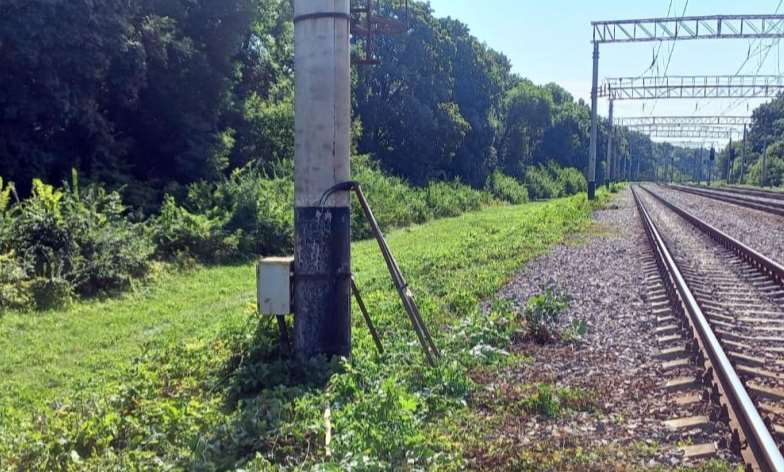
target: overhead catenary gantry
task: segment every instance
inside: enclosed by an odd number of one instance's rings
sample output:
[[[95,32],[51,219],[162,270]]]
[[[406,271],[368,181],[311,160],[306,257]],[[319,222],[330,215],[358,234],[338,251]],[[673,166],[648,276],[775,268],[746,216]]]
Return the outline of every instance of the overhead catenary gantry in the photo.
[[[616,125],[628,127],[660,125],[692,125],[715,126],[720,126],[724,127],[735,126],[743,127],[752,123],[752,118],[748,116],[730,116],[715,115],[711,116],[645,116],[621,117],[616,119]]]
[[[681,40],[779,38],[784,37],[784,15],[720,15],[601,21],[592,22],[593,30],[593,61],[591,99],[591,140],[588,171],[589,189],[589,198],[595,198],[598,127],[598,115],[597,102],[601,92],[599,85],[599,70],[600,44],[619,43],[673,41]],[[692,77],[694,84],[690,84],[687,79],[677,84],[668,84],[665,78],[655,78],[653,83],[624,89],[621,85],[617,90],[608,82],[607,95],[610,100],[610,117],[612,113],[613,94],[618,93],[618,99],[699,98],[721,98],[715,94],[727,93],[727,98],[765,98],[774,95],[784,87],[771,87],[777,81],[769,81],[760,88],[757,83],[751,83],[735,76],[725,76],[726,80],[718,86],[706,83],[698,84],[699,78]],[[608,137],[608,162],[612,155],[612,131]],[[738,95],[729,96],[731,90]],[[708,82],[707,76],[701,76]]]
[[[653,138],[712,139],[719,140],[723,139],[728,140],[734,137],[742,134],[742,131],[730,128],[683,127],[652,127],[648,128],[642,128],[638,130]]]
[[[598,91],[598,96],[612,100],[673,99],[683,98],[687,99],[704,98],[712,99],[725,98],[775,98],[780,92],[784,91],[784,77],[777,75],[727,75],[723,76],[704,75],[700,76],[668,76],[607,78]]]
[[[607,43],[686,40],[707,39],[780,38],[784,32],[784,15],[713,15],[711,16],[696,16],[661,18],[605,21],[593,22],[593,41],[597,43]]]

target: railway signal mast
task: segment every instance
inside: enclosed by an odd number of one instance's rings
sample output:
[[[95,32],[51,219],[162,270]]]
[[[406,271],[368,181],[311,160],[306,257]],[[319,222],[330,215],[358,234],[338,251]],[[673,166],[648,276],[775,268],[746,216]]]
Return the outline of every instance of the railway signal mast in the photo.
[[[591,99],[591,139],[588,169],[588,199],[595,199],[598,128],[598,114],[597,107],[600,96],[608,98],[611,109],[615,100],[632,100],[667,98],[761,98],[775,96],[777,92],[784,90],[784,79],[778,76],[714,76],[627,78],[610,79],[600,89],[598,77],[600,45],[610,43],[654,42],[688,40],[745,39],[779,39],[784,37],[784,15],[715,15],[701,16],[603,21],[593,22],[593,61]],[[608,162],[612,161],[612,151],[608,145]],[[610,137],[614,124],[610,121]]]

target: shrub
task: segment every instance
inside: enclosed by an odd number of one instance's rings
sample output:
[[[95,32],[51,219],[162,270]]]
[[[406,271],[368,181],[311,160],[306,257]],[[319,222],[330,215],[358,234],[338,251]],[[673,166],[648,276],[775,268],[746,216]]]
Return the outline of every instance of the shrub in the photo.
[[[479,210],[485,204],[491,203],[492,199],[489,195],[473,189],[456,181],[452,182],[435,182],[428,185],[425,190],[425,197],[428,207],[432,210],[435,217],[440,218],[457,216],[465,212]]]
[[[14,252],[10,252],[5,254],[0,254],[0,311],[11,309],[26,309],[30,307],[32,302],[29,291],[29,286],[27,270],[16,257]]]
[[[261,171],[251,166],[236,170],[224,181],[214,184],[199,182],[189,186],[187,196],[182,204],[178,204],[172,196],[166,196],[159,216],[153,220],[153,238],[157,246],[157,256],[166,259],[176,259],[182,257],[192,257],[207,263],[235,262],[250,259],[258,255],[281,255],[293,251],[293,183],[291,178],[268,177]]]
[[[525,177],[525,184],[528,190],[529,196],[534,199],[547,199],[573,195],[577,193],[587,191],[587,181],[581,172],[577,169],[569,167],[564,168],[560,166],[554,161],[550,161],[546,165],[532,166],[526,168]]]
[[[189,186],[186,198],[180,203],[171,196],[166,197],[159,216],[152,220],[152,232],[159,257],[167,259],[190,257],[209,263],[246,260],[259,255],[284,255],[293,252],[293,206],[294,198],[293,169],[282,165],[276,169],[281,174],[271,176],[263,171],[251,166],[235,170],[229,178],[215,184],[200,182]],[[490,193],[478,191],[457,182],[432,184],[425,189],[411,187],[399,178],[386,175],[366,156],[353,157],[354,179],[361,183],[378,223],[383,230],[423,223],[435,217],[455,216],[493,202]],[[355,240],[371,237],[370,228],[360,207],[356,202],[352,202],[352,235]]]
[[[547,343],[559,338],[559,327],[562,313],[569,307],[569,301],[568,297],[551,288],[547,288],[542,293],[529,298],[524,311],[527,335],[539,343]]]
[[[525,182],[530,198],[538,200],[556,198],[563,196],[564,190],[560,183],[553,178],[546,168],[539,166],[536,167],[532,166],[526,169],[525,176]]]
[[[528,189],[514,178],[506,175],[497,170],[489,176],[486,185],[486,191],[490,193],[494,197],[499,200],[514,204],[520,204],[528,202]]]
[[[563,188],[566,195],[573,195],[578,193],[587,191],[587,181],[583,173],[576,169],[571,167],[561,168],[554,164],[553,163],[554,172],[556,172],[559,185]]]
[[[776,187],[784,184],[784,159],[775,156],[769,155],[767,161],[767,185]],[[747,174],[745,181],[753,185],[761,186],[763,182],[763,159],[760,157],[751,165]]]
[[[224,237],[220,220],[211,218],[203,214],[195,214],[178,205],[171,195],[166,195],[160,214],[154,221],[152,232],[152,237],[156,247],[156,255],[161,258],[168,259],[194,257],[206,262],[216,262],[237,257],[238,244],[230,238]]]
[[[148,269],[152,246],[141,225],[129,222],[125,216],[125,209],[118,194],[93,185],[80,192],[78,178],[74,172],[72,183],[57,189],[37,179],[33,181],[32,196],[12,206],[3,217],[10,228],[3,236],[3,249],[13,251],[18,264],[24,261],[26,275],[29,279],[29,296],[38,308],[51,308],[70,300],[71,294],[92,295],[128,288],[134,279],[144,276]]]
[[[384,230],[395,227],[404,227],[425,222],[433,218],[433,211],[428,205],[424,192],[411,187],[400,178],[384,174],[367,156],[358,156],[353,158],[352,163],[353,179],[360,183],[380,226]],[[371,237],[370,228],[362,211],[357,202],[352,201],[352,234],[355,239],[365,239]]]

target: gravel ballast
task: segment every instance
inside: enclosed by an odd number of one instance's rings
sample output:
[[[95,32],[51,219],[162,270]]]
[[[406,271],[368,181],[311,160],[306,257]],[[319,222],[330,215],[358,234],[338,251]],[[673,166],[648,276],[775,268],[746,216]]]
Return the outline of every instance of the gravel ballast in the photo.
[[[642,267],[651,263],[652,257],[629,189],[618,194],[608,207],[594,213],[594,226],[588,233],[558,246],[526,266],[496,297],[512,303],[515,311],[522,316],[527,300],[547,287],[555,287],[572,298],[562,323],[565,327],[573,320],[584,320],[589,328],[580,342],[542,345],[521,338],[512,351],[531,360],[513,365],[497,375],[478,375],[475,380],[484,386],[483,393],[473,402],[502,405],[509,410],[499,422],[496,413],[488,412],[488,422],[495,426],[482,438],[503,450],[528,449],[545,451],[551,449],[588,451],[593,455],[581,466],[559,464],[554,470],[625,470],[629,467],[670,467],[685,463],[678,448],[680,438],[664,427],[663,422],[679,415],[671,394],[664,389],[666,375],[662,372],[655,332],[656,324],[647,295]],[[521,414],[507,406],[531,394],[531,388],[539,383],[588,391],[593,407],[551,418],[533,414]],[[473,466],[479,468],[504,468],[495,455],[478,451],[473,454]],[[733,462],[738,459],[723,449],[719,454]]]
[[[682,192],[648,183],[647,187],[670,202],[680,207],[778,262],[784,265],[784,218],[764,212],[693,194]]]

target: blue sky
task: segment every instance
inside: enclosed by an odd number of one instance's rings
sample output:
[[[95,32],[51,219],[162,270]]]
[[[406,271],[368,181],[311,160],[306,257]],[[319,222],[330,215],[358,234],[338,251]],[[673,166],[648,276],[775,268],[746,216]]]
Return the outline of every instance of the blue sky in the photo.
[[[431,5],[437,16],[451,16],[469,25],[473,34],[491,47],[504,53],[510,58],[515,71],[537,83],[557,82],[577,97],[588,100],[590,93],[591,65],[591,20],[602,20],[661,17],[666,15],[671,0],[430,0]],[[663,44],[659,58],[660,70],[663,74],[670,47],[675,46],[667,75],[734,74],[746,58],[749,48],[748,40],[717,40],[713,41],[686,41]],[[616,114],[620,116],[655,115],[729,114],[748,115],[759,101],[744,103],[728,110],[734,100],[695,101],[691,100],[670,100],[653,102],[634,102],[616,102]],[[651,64],[656,43],[604,44],[601,51],[600,78],[616,76],[637,76]],[[780,0],[689,0],[672,0],[671,16],[681,16],[686,5],[686,15],[774,13]],[[771,50],[759,74],[777,74],[784,69],[784,51],[776,45]],[[757,70],[759,63],[752,59],[741,73],[754,74]],[[600,114],[607,115],[607,101],[600,101]]]

